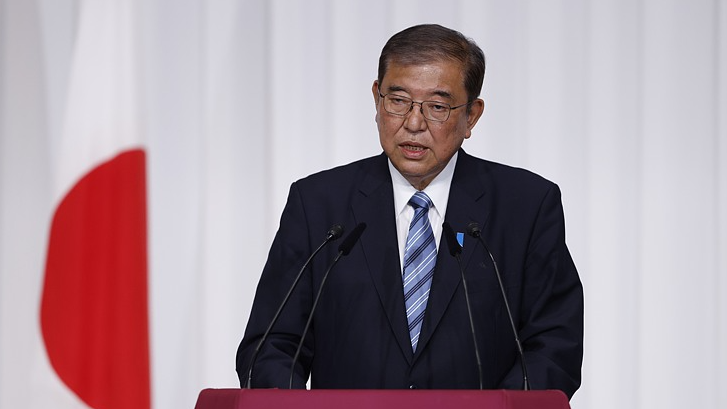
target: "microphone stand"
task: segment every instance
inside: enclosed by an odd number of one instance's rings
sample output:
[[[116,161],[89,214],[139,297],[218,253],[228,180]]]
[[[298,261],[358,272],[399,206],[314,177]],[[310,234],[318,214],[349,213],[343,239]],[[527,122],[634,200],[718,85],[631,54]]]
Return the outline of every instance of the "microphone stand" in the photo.
[[[294,280],[291,286],[273,317],[269,325],[257,345],[252,355],[248,370],[248,375],[245,387],[247,389],[251,389],[251,383],[254,365],[256,361],[262,346],[268,337],[273,327],[277,321],[283,309],[287,304],[292,293],[297,286],[301,278],[303,273],[315,255],[317,255],[320,250],[331,241],[338,239],[343,233],[344,229],[341,225],[337,224],[330,228],[325,239],[309,257],[303,265]]]

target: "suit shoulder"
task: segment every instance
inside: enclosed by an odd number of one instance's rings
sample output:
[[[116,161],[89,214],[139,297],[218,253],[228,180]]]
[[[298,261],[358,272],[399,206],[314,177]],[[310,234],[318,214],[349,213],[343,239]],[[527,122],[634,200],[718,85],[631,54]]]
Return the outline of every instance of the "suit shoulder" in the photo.
[[[555,183],[536,173],[527,169],[504,164],[470,156],[471,161],[473,166],[477,168],[476,173],[486,179],[488,183],[500,186],[504,188],[508,187],[513,189],[536,190],[549,190],[558,186]]]
[[[360,180],[363,175],[369,175],[377,171],[381,171],[382,167],[388,172],[385,155],[379,155],[358,160],[353,162],[317,172],[307,176],[295,182],[298,185],[305,188],[313,188],[319,185],[321,188],[332,187],[339,187],[350,184],[353,180]]]

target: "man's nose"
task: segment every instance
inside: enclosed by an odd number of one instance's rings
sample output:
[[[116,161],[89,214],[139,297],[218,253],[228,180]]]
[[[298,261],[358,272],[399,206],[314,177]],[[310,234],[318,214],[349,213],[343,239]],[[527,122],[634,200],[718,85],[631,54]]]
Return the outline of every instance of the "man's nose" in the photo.
[[[426,120],[423,114],[423,108],[421,103],[417,102],[412,102],[412,106],[410,110],[406,115],[404,124],[406,128],[411,131],[420,131],[426,129]]]

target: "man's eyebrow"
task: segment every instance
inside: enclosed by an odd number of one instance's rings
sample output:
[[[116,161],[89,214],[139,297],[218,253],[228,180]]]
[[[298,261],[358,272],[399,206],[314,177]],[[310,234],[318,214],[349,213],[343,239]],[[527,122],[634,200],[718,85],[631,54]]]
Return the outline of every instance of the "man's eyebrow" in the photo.
[[[449,100],[453,99],[452,95],[449,92],[442,90],[435,90],[432,95],[436,95],[444,98],[451,99]]]
[[[405,88],[401,86],[394,85],[390,85],[387,89],[388,92],[401,92],[399,91],[407,92]]]
[[[444,90],[436,90],[432,92],[433,97],[434,96],[438,96],[447,99],[452,100],[453,98],[451,93]],[[391,85],[387,87],[387,92],[390,93],[395,92],[399,92],[410,93],[403,86],[395,85]]]

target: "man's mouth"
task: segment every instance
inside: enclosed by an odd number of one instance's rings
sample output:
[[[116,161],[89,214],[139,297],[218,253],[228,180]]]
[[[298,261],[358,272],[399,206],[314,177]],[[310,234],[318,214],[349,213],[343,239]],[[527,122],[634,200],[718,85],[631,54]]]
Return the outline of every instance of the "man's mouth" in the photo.
[[[419,145],[402,144],[400,146],[403,151],[405,155],[411,158],[417,158],[423,154],[427,149],[426,147]]]
[[[415,151],[422,151],[426,149],[426,147],[418,145],[402,144],[401,147],[408,150]]]

